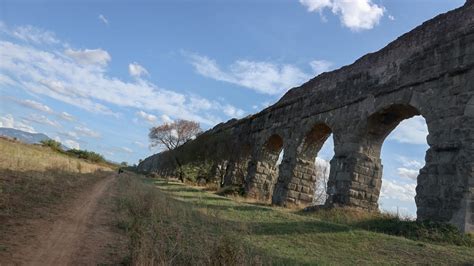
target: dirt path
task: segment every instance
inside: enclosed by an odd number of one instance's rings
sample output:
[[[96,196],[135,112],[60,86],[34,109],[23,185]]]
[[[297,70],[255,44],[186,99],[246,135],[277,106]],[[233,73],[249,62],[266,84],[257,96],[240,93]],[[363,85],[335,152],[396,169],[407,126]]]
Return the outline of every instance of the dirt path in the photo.
[[[19,248],[13,251],[10,262],[25,265],[70,265],[85,264],[90,265],[119,263],[122,258],[120,255],[123,251],[123,245],[119,232],[114,231],[113,210],[112,196],[115,192],[114,185],[116,177],[110,176],[98,182],[92,187],[83,192],[70,205],[65,207],[62,214],[50,221],[46,220],[35,221],[31,226],[32,231],[29,237],[18,238]]]

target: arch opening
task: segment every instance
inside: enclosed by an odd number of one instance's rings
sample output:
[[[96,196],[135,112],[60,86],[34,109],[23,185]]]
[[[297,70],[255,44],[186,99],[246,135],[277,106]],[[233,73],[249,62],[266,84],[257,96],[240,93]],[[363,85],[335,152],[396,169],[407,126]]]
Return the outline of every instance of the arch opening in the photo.
[[[420,171],[425,164],[425,154],[429,147],[427,143],[428,128],[425,119],[416,108],[406,105],[394,105],[371,116],[368,121],[367,147],[366,154],[374,158],[375,162],[379,163],[381,172],[379,176],[375,175],[375,179],[379,178],[379,180],[374,180],[368,184],[373,191],[379,210],[395,214],[401,217],[415,219],[417,209],[415,201],[417,181]]]
[[[331,127],[323,123],[316,123],[305,136],[301,144],[298,149],[297,156],[297,164],[295,168],[295,176],[300,177],[299,184],[295,186],[298,192],[299,189],[299,204],[308,206],[309,205],[320,205],[324,204],[328,196],[327,193],[327,184],[330,172],[330,161],[334,155],[334,144]]]

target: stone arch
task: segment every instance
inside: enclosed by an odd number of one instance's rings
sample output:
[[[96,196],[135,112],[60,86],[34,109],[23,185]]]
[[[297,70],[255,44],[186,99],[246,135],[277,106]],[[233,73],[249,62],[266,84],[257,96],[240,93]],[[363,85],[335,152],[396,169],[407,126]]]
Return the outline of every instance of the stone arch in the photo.
[[[364,146],[364,153],[368,155],[377,167],[372,168],[375,170],[379,169],[379,174],[374,176],[370,182],[366,183],[367,187],[367,192],[371,195],[370,204],[375,206],[375,202],[377,202],[377,209],[379,203],[381,187],[383,182],[390,182],[388,180],[384,181],[382,176],[388,176],[383,172],[387,172],[387,167],[384,171],[384,165],[387,161],[382,161],[382,148],[387,140],[388,135],[395,131],[399,124],[403,121],[419,116],[423,117],[424,121],[427,122],[427,118],[420,113],[419,109],[409,104],[394,104],[387,107],[380,109],[369,117],[367,121],[367,127]],[[423,157],[424,159],[428,150],[429,149],[423,148]],[[417,172],[415,181],[418,181],[419,174],[421,173]],[[424,143],[427,144],[426,138]],[[416,170],[420,170],[418,167]]]
[[[254,159],[249,164],[246,190],[248,195],[264,201],[270,200],[273,193],[274,186],[278,177],[279,169],[277,165],[278,158],[283,148],[284,141],[280,134],[271,134],[266,140],[262,146],[255,152]]]
[[[363,152],[367,155],[376,158],[380,158],[381,147],[386,138],[402,121],[421,114],[418,109],[408,104],[394,104],[380,109],[368,117],[366,130],[364,139],[365,143],[362,144]]]
[[[275,192],[272,201],[274,204],[281,205],[293,204],[294,205],[308,205],[313,203],[316,183],[317,173],[315,165],[315,161],[317,154],[323,145],[332,133],[331,129],[325,122],[314,122],[310,128],[306,130],[302,130],[304,133],[301,141],[294,144],[294,151],[289,153],[281,167],[279,179],[275,187]]]
[[[330,190],[336,191],[332,197],[331,196],[325,204],[350,206],[370,210],[378,211],[378,201],[381,189],[383,168],[380,156],[382,146],[387,136],[404,120],[421,114],[420,110],[409,104],[401,104],[397,103],[379,108],[368,116],[365,122],[362,120],[358,129],[343,133],[345,136],[339,141],[335,140],[335,149],[336,153],[335,157],[331,163],[331,168],[336,170],[331,172],[328,184]],[[428,122],[427,118],[423,116],[426,120]]]
[[[316,182],[322,181],[319,178],[324,178],[319,171],[324,169],[318,169],[318,167],[315,163],[315,160],[322,147],[326,142],[332,133],[332,129],[325,123],[317,122],[306,134],[298,148],[296,164],[294,172],[296,177],[299,177],[299,186],[296,184],[296,191],[300,191],[299,200],[295,203],[306,205],[313,204],[316,196],[320,196],[325,199],[327,195],[316,195]],[[324,182],[324,186],[327,186],[326,182]],[[326,193],[326,191],[322,192],[319,193]]]

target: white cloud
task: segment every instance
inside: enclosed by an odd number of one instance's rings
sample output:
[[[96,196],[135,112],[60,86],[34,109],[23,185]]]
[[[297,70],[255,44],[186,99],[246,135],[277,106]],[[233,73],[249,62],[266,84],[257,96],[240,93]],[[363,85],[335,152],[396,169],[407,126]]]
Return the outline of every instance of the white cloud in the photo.
[[[140,111],[136,113],[138,116],[144,119],[148,122],[152,124],[154,124],[156,122],[157,118],[156,116],[145,112],[140,110]]]
[[[9,30],[6,25],[2,23],[0,26],[0,31],[1,31],[9,35],[26,42],[37,44],[48,44],[46,45],[56,44],[60,43],[53,32],[47,31],[30,25],[14,27]]]
[[[51,108],[46,105],[43,104],[32,100],[19,100],[18,103],[26,107],[38,110],[44,112],[48,113],[52,113],[53,111]]]
[[[58,115],[65,120],[69,121],[73,121],[75,120],[74,116],[73,116],[70,114],[66,112],[62,112]]]
[[[61,128],[62,126],[57,121],[53,121],[46,117],[47,116],[35,114],[32,114],[24,119],[30,122],[53,127],[57,128]]]
[[[133,153],[133,150],[127,147],[122,147],[121,150],[127,153]]]
[[[99,49],[91,50],[74,50],[70,48],[64,51],[63,46],[57,47],[48,46],[41,48],[23,44],[13,43],[9,41],[0,41],[0,74],[0,85],[6,85],[21,88],[33,94],[44,95],[95,113],[119,116],[110,109],[107,105],[113,105],[121,107],[130,107],[149,112],[160,112],[172,117],[191,120],[210,125],[218,124],[222,119],[211,114],[210,111],[223,113],[225,105],[218,102],[212,102],[212,108],[204,109],[190,103],[201,97],[184,94],[161,88],[150,82],[138,79],[133,82],[125,82],[116,77],[109,76],[105,67],[111,56],[105,51]]]
[[[333,63],[325,60],[314,60],[309,63],[314,72],[315,75],[318,75],[329,70],[330,70],[333,65]]]
[[[231,105],[225,105],[223,111],[227,116],[235,118],[239,118],[243,116],[245,113],[245,111],[237,108]]]
[[[198,74],[217,80],[227,82],[255,90],[260,93],[274,95],[281,94],[293,87],[299,85],[308,80],[312,76],[300,70],[298,67],[288,64],[276,64],[267,62],[243,60],[238,60],[231,64],[227,71],[222,71],[216,61],[207,57],[196,54],[187,53],[186,55],[190,58],[191,62]]]
[[[164,114],[160,116],[162,123],[172,123],[173,121],[168,115]]]
[[[378,24],[380,20],[383,16],[385,11],[384,7],[373,3],[372,0],[300,0],[300,3],[306,7],[309,12],[318,12],[321,14],[326,8],[331,10],[332,14],[339,16],[342,24],[354,31],[357,31],[371,29]]]
[[[400,177],[407,179],[416,180],[418,176],[419,172],[419,169],[410,169],[402,167],[398,168],[397,167],[397,172]]]
[[[97,65],[101,67],[102,67],[106,66],[111,59],[111,57],[107,51],[100,49],[88,49],[80,50],[66,49],[64,53],[66,55],[72,58],[77,62],[80,64],[85,65]]]
[[[129,73],[131,76],[139,78],[140,77],[147,75],[149,75],[148,71],[142,66],[135,62],[130,64],[129,63],[128,70],[129,68]]]
[[[141,148],[145,148],[147,146],[145,144],[139,141],[134,141],[133,144],[136,145]]]
[[[68,147],[72,149],[80,149],[80,144],[76,141],[68,139],[64,141],[63,144]]]
[[[78,140],[79,138],[77,133],[73,131],[68,131],[64,132],[59,132],[59,134],[65,136],[69,138],[72,138]]]
[[[389,15],[388,18],[392,21],[396,20],[395,19],[395,17],[391,15]]]
[[[423,167],[424,163],[423,161],[423,163],[417,160],[405,157],[406,156],[398,156],[397,160],[401,163],[403,167],[409,168],[413,168],[420,169]]]
[[[86,127],[82,126],[77,126],[74,128],[78,135],[95,138],[99,138],[101,136],[100,133],[94,131]]]
[[[109,21],[108,20],[103,14],[99,14],[98,19],[104,23],[104,24],[109,25]]]
[[[426,144],[427,142],[426,138],[428,134],[428,130],[426,122],[422,116],[415,116],[415,117],[402,121],[394,131],[389,135],[389,139],[395,140],[401,143],[416,144]]]
[[[405,184],[390,180],[386,179],[388,180],[383,180],[382,184],[381,193],[381,197],[386,199],[390,199],[402,201],[410,202],[414,201],[414,198],[416,194],[416,184],[414,183],[409,183]]]
[[[17,129],[20,130],[31,133],[36,133],[35,129],[31,126],[19,121],[18,120],[17,122],[11,114],[7,114],[0,117],[0,127]]]

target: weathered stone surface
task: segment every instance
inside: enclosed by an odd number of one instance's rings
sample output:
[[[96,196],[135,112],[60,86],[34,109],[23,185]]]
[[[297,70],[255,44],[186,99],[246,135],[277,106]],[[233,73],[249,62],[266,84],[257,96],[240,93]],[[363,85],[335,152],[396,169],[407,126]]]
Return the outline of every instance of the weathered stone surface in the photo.
[[[183,163],[197,164],[210,161],[225,185],[236,184],[244,186],[248,195],[282,205],[311,203],[314,190],[314,157],[330,134],[334,135],[335,155],[332,160],[328,188],[330,195],[326,205],[340,205],[376,211],[382,180],[381,147],[387,135],[403,120],[421,114],[428,124],[429,133],[425,167],[420,170],[416,192],[417,215],[419,220],[428,219],[450,222],[465,231],[474,231],[474,112],[474,0],[469,0],[463,7],[441,15],[405,34],[376,53],[365,55],[351,65],[317,76],[299,87],[291,89],[275,104],[258,113],[239,120],[231,120],[224,124],[220,124],[174,151]],[[176,165],[168,151],[147,158],[138,166],[141,171],[154,171],[164,175],[173,175]],[[280,166],[276,166],[278,155],[283,148],[284,156]]]

